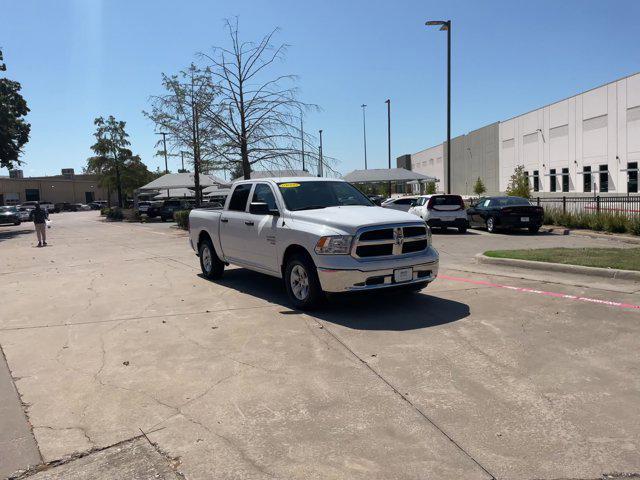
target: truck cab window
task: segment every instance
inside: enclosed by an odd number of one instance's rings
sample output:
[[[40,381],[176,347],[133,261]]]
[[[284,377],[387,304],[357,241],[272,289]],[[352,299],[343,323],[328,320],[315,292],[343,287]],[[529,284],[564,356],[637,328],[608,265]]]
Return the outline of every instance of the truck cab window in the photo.
[[[232,194],[228,209],[232,211],[245,211],[251,188],[253,184],[247,183],[245,184],[241,184],[236,186]]]
[[[266,184],[257,184],[253,195],[252,202],[267,203],[269,210],[276,210],[277,206],[274,194],[270,186]]]

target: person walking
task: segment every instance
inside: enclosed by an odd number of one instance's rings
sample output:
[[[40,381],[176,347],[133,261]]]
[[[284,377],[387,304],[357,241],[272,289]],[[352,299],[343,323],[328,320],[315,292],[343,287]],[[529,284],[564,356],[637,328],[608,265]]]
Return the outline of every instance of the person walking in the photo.
[[[36,203],[32,214],[38,241],[38,247],[42,247],[47,245],[46,238],[46,220],[48,217],[48,212],[46,209],[42,209],[39,203]]]

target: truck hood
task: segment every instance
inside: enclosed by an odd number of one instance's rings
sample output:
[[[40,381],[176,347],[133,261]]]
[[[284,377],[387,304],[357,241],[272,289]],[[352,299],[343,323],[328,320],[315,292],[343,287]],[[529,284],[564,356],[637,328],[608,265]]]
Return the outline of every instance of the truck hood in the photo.
[[[366,206],[336,206],[319,209],[291,212],[290,213],[292,219],[322,225],[342,231],[349,234],[353,234],[360,228],[369,226],[410,222],[415,223],[422,223],[422,220],[411,214],[396,210],[374,206],[370,207]]]

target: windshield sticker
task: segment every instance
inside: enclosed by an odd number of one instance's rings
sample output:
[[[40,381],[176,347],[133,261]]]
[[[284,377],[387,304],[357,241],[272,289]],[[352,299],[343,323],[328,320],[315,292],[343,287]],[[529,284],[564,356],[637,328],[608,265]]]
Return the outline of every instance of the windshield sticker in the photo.
[[[300,186],[300,184],[298,183],[283,183],[279,184],[279,187],[284,188],[295,188]]]

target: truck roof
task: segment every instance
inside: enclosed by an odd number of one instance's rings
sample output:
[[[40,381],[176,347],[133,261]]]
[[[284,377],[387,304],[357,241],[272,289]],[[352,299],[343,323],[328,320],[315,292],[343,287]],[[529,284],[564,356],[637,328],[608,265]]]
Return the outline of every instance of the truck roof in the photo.
[[[251,179],[245,180],[239,180],[233,183],[234,185],[240,183],[251,182],[270,181],[276,183],[291,183],[295,182],[298,183],[307,182],[326,181],[330,181],[345,182],[341,179],[320,177],[264,177],[262,178]]]

